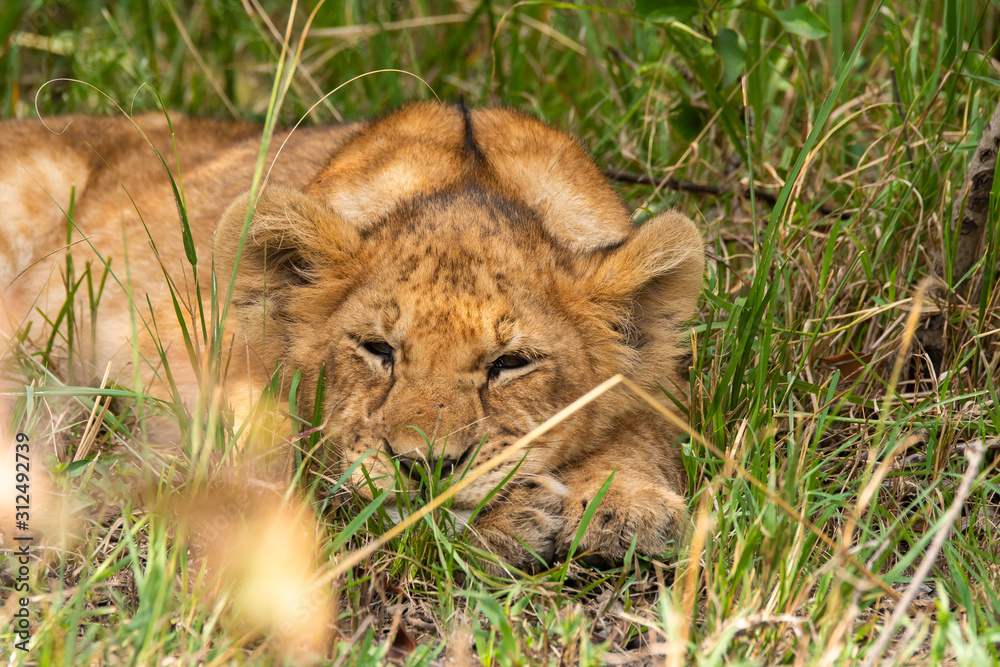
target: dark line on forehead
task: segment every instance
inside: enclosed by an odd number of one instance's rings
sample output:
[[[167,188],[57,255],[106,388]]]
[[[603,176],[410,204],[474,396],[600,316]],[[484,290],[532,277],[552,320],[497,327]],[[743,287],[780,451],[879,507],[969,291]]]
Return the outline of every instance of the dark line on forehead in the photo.
[[[464,95],[460,95],[457,104],[462,115],[464,128],[464,148],[469,157],[475,162],[482,156],[482,152],[475,139],[472,125],[471,112],[465,101]]]

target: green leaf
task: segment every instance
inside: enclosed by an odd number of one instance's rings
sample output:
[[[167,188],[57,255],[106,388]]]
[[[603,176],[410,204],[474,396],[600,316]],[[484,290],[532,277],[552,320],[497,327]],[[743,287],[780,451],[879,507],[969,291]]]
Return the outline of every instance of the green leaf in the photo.
[[[784,29],[789,32],[800,36],[806,39],[819,39],[828,36],[830,31],[826,22],[806,5],[801,4],[789,10],[781,10],[776,12]]]
[[[726,88],[735,83],[742,73],[746,59],[747,46],[741,35],[730,29],[724,28],[718,31],[713,41],[713,45],[722,62],[722,76],[719,88]]]
[[[75,514],[86,508],[94,506],[97,503],[96,499],[91,496],[83,494],[76,494],[73,499],[70,508],[70,513]]]
[[[685,21],[701,11],[701,6],[699,0],[636,0],[636,11],[638,15],[651,22],[672,21],[670,20]]]
[[[85,471],[92,461],[94,457],[90,457],[83,460],[74,461],[66,465],[64,472],[70,480],[80,476]]]
[[[766,17],[776,21],[781,22],[781,20],[777,13],[763,0],[748,0],[743,7],[748,10],[753,11]]]
[[[689,143],[694,141],[705,127],[708,119],[703,109],[698,108],[690,103],[687,98],[683,98],[671,115],[673,129],[677,131],[684,140]],[[728,300],[723,307],[729,306]]]

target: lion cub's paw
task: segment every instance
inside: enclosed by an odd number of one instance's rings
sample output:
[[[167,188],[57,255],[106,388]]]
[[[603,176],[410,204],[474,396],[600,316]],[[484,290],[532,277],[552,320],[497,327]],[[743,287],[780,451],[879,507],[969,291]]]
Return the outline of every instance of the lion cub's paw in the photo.
[[[595,511],[575,552],[586,563],[597,566],[620,564],[635,537],[637,553],[654,556],[663,551],[668,542],[681,534],[685,512],[684,498],[660,481],[651,479],[638,481],[614,481]],[[584,513],[605,480],[598,480],[588,484],[571,485],[569,494],[564,502],[563,513],[564,523],[556,541],[555,550],[558,557],[566,557],[578,530]]]
[[[539,476],[506,489],[479,514],[472,524],[473,543],[494,553],[504,562],[525,571],[539,571],[552,562],[556,553],[556,540],[563,527],[562,506],[568,489],[554,478]]]

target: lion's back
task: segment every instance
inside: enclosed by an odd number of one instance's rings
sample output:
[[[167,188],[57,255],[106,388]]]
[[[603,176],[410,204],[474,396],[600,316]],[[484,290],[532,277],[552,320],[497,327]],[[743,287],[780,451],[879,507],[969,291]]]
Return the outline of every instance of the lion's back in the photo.
[[[30,327],[32,341],[44,345],[49,322],[54,322],[67,299],[65,279],[66,249],[70,248],[79,280],[87,269],[96,285],[107,270],[106,287],[94,313],[77,298],[81,332],[95,319],[96,340],[78,341],[86,363],[83,377],[102,374],[107,362],[122,370],[132,361],[128,345],[137,323],[142,354],[158,357],[151,330],[155,321],[162,338],[182,340],[170,291],[191,311],[197,299],[208,295],[215,225],[227,204],[251,185],[261,146],[261,126],[254,123],[205,120],[151,113],[133,118],[70,116],[0,122],[0,201],[0,339]],[[357,125],[300,128],[286,141],[288,130],[276,131],[263,167],[272,182],[302,188]],[[201,286],[195,288],[190,253],[182,232],[182,207],[191,235]],[[182,345],[171,345],[168,355],[177,358],[179,368],[190,366]],[[195,392],[194,374],[180,371],[181,383]],[[129,290],[138,315],[134,324],[130,311]],[[150,381],[160,382],[150,370]]]

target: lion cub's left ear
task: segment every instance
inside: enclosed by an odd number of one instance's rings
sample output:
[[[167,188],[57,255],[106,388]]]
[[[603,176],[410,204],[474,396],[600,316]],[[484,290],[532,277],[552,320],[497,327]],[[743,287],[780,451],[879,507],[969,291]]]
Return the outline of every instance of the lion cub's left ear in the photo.
[[[249,192],[235,199],[224,212],[216,229],[214,248],[215,271],[223,294],[229,279],[233,279],[233,307],[250,342],[263,338],[265,329],[268,340],[279,346],[287,336],[290,323],[302,321],[302,314],[321,316],[323,309],[322,299],[334,294],[337,281],[346,282],[352,271],[351,259],[360,243],[359,233],[320,202],[299,191],[279,186],[267,186],[260,195],[246,235],[238,270],[233,275],[250,199]],[[310,288],[321,282],[324,287],[322,295]]]
[[[703,240],[694,223],[685,216],[672,211],[657,216],[634,231],[618,247],[594,254],[591,260],[596,262],[585,285],[592,299],[610,306],[626,320],[618,324],[626,332],[630,344],[640,348],[664,336],[675,336],[679,326],[693,315],[703,282],[704,260]],[[652,350],[662,346],[652,345]]]

